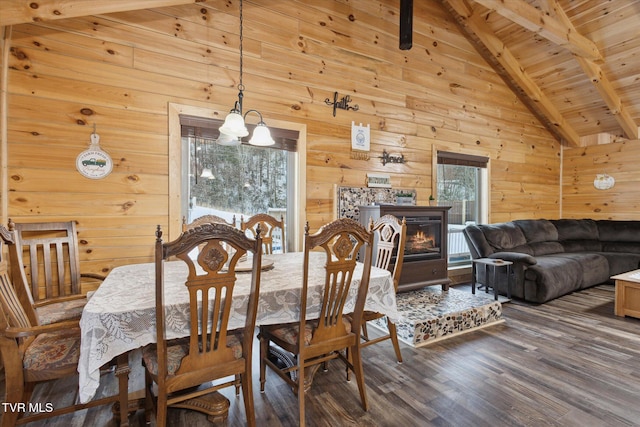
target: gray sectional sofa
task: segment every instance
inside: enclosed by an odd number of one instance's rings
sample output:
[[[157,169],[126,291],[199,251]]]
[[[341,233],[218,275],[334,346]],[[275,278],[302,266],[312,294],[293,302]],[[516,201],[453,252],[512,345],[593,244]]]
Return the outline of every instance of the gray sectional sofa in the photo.
[[[565,219],[555,220],[537,219],[533,220],[515,220],[511,222],[483,225],[468,225],[463,231],[473,258],[497,258],[513,262],[511,289],[512,296],[529,302],[542,303],[575,291],[604,283],[612,283],[610,276],[640,268],[640,221],[627,221],[576,219]],[[499,269],[496,287],[499,293],[506,294],[507,279],[505,269]],[[485,271],[479,268],[477,282],[485,283]]]

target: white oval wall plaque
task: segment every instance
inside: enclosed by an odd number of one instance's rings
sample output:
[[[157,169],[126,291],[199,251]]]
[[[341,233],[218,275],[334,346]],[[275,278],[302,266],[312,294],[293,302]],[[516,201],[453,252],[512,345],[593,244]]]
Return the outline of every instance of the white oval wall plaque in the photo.
[[[95,132],[91,136],[91,144],[89,148],[78,155],[76,159],[76,168],[81,174],[87,178],[94,179],[101,179],[109,175],[113,168],[113,163],[109,154],[102,150],[99,145],[99,137]]]
[[[612,188],[615,184],[615,179],[605,173],[606,174],[597,174],[595,179],[594,182],[594,187],[600,190],[607,190]]]

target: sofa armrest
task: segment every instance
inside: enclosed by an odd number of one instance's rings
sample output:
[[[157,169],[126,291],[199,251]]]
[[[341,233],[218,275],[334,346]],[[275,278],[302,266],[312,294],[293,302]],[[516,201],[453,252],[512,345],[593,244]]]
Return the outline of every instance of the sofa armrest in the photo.
[[[517,262],[528,265],[533,265],[537,264],[536,258],[530,255],[524,253],[514,252],[497,252],[490,255],[489,258],[496,259],[502,259],[506,261],[510,261],[515,263]]]

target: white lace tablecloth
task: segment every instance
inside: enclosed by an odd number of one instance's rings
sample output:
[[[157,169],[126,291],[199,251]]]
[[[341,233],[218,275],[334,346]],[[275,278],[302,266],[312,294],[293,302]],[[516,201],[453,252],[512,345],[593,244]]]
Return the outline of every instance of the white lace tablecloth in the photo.
[[[100,378],[100,367],[119,355],[156,341],[155,314],[155,270],[154,263],[128,265],[114,268],[85,306],[80,323],[82,337],[79,364],[79,391],[81,403],[92,399],[98,387]],[[273,261],[273,268],[262,272],[257,317],[257,324],[274,324],[298,321],[303,257],[301,252],[273,255],[265,255],[262,262]],[[167,326],[166,331],[168,339],[187,336],[189,311],[187,290],[184,284],[187,274],[186,266],[181,260],[165,263],[165,297]],[[398,319],[396,297],[391,276],[388,271],[373,267],[365,309],[384,313],[395,323]],[[234,294],[234,309],[228,324],[230,329],[243,327],[250,284],[251,273],[239,273]],[[323,285],[325,253],[313,252],[310,259],[309,290]],[[312,293],[308,305],[308,317],[318,317],[320,308],[320,295]],[[358,263],[354,273],[353,298],[347,302],[345,313],[354,308],[356,286],[362,275],[362,264]]]

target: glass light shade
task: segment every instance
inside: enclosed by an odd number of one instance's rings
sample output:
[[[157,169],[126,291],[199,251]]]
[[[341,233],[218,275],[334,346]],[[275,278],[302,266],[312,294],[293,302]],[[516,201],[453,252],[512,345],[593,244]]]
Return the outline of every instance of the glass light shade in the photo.
[[[219,136],[216,140],[216,144],[226,146],[235,146],[240,145],[241,142],[239,138],[221,132]]]
[[[238,138],[244,137],[248,135],[249,133],[245,125],[244,119],[238,111],[234,109],[226,116],[224,124],[219,128],[220,134],[225,133],[224,134]]]
[[[200,176],[201,177],[203,178],[214,179],[215,177],[212,172],[210,168],[204,168]]]
[[[267,146],[274,145],[275,141],[273,139],[270,134],[270,130],[269,129],[264,122],[260,122],[255,128],[253,132],[252,138],[249,140],[249,144],[259,146]]]

